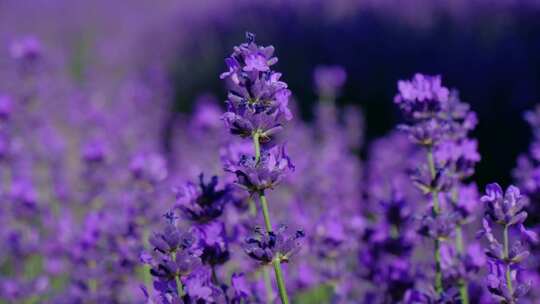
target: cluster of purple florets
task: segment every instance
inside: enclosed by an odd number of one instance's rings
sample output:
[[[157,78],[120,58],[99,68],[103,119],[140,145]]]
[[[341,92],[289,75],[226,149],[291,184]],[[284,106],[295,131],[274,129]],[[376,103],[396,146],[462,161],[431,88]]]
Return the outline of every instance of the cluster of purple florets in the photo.
[[[255,271],[260,271],[272,263],[279,267],[300,250],[301,240],[305,234],[300,230],[291,236],[284,225],[275,230],[268,226],[264,229],[255,224],[257,217],[257,206],[250,215],[242,202],[248,200],[253,204],[256,196],[261,200],[266,200],[264,193],[278,185],[295,168],[282,145],[269,147],[274,137],[292,117],[287,105],[290,93],[285,83],[280,81],[280,74],[271,70],[270,66],[277,62],[272,47],[260,47],[255,43],[253,34],[247,33],[247,42],[234,49],[234,53],[226,61],[229,71],[222,74],[221,78],[226,80],[230,89],[227,102],[228,110],[221,118],[232,135],[253,139],[254,146],[244,150],[242,141],[236,143],[233,137],[222,157],[224,170],[231,174],[229,182],[221,183],[216,175],[207,182],[201,173],[198,183],[188,183],[176,189],[176,205],[165,215],[167,223],[162,232],[150,238],[150,245],[154,247],[153,254],[144,253],[141,258],[151,269],[154,294],[144,287],[145,294],[150,301],[162,302],[173,301],[189,303],[209,302],[224,303],[244,303],[260,301],[255,291],[256,287],[245,282],[244,273],[233,273],[229,285],[222,280],[222,273],[229,268],[227,264],[231,257],[233,246],[242,248],[246,257],[253,259]],[[236,216],[243,217],[237,227],[230,227],[224,215],[232,207]],[[270,299],[274,291],[272,286],[264,298]]]
[[[348,76],[341,66],[319,66],[314,73],[314,86],[319,99],[312,124],[292,117],[297,115],[291,91],[275,68],[274,47],[261,47],[250,32],[225,61],[227,70],[220,77],[228,87],[224,114],[215,98],[205,94],[197,101],[194,114],[174,121],[170,148],[161,150],[159,120],[165,120],[168,88],[157,66],[132,79],[114,82],[120,89],[98,93],[72,82],[51,82],[64,69],[50,69],[45,45],[33,37],[20,38],[10,46],[11,68],[1,72],[18,81],[13,87],[0,87],[0,199],[0,222],[4,225],[0,233],[0,302],[15,303],[290,303],[494,303],[536,303],[540,293],[530,286],[540,281],[538,261],[540,253],[536,228],[527,228],[536,221],[540,194],[540,110],[525,114],[536,135],[529,152],[519,157],[515,178],[518,187],[510,186],[505,191],[497,184],[488,184],[482,196],[472,178],[480,158],[477,141],[470,136],[478,121],[469,105],[460,100],[457,91],[444,87],[441,77],[416,74],[412,79],[399,81],[394,102],[402,112],[405,122],[386,136],[371,142],[364,155],[362,113],[357,108],[336,106]],[[77,104],[72,108],[60,102],[65,99]],[[118,101],[109,104],[103,95]]]
[[[270,69],[279,60],[273,56],[274,50],[273,46],[265,47],[258,46],[255,42],[255,34],[247,33],[247,42],[235,47],[232,55],[226,59],[228,71],[221,74],[220,78],[226,80],[229,88],[227,103],[227,111],[223,116],[223,120],[232,133],[244,137],[250,137],[257,133],[261,140],[265,142],[270,140],[272,136],[282,130],[286,122],[292,120],[292,114],[288,107],[289,98],[291,94],[286,83],[280,80],[281,74]]]

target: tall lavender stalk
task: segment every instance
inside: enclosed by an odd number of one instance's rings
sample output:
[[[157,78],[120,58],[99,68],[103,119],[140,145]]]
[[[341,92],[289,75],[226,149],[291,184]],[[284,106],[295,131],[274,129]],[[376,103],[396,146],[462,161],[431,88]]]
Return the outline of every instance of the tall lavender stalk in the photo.
[[[435,274],[435,288],[438,294],[443,291],[442,276],[441,267],[440,242],[441,242],[440,238],[436,237],[434,242]],[[433,216],[436,221],[441,212],[441,209],[439,199],[439,190],[436,188],[431,188],[429,191],[432,198],[432,208]],[[433,157],[433,152],[430,146],[427,150],[427,159],[430,175],[432,181],[436,180],[437,176],[435,165]]]
[[[462,179],[472,175],[474,165],[480,158],[476,150],[476,143],[467,139],[467,134],[476,124],[476,117],[467,104],[460,102],[455,92],[450,92],[446,87],[442,86],[440,77],[416,74],[411,81],[399,81],[398,85],[399,93],[394,100],[399,106],[410,124],[399,126],[408,133],[412,141],[426,150],[426,164],[420,167],[412,176],[415,183],[425,194],[430,196],[432,201],[431,214],[425,216],[422,233],[434,239],[435,280],[434,284],[437,294],[442,294],[444,290],[441,266],[441,242],[455,233],[457,251],[459,255],[463,254],[463,240],[459,212],[455,210],[446,210],[449,206],[443,206],[442,198],[448,198],[451,202],[456,203],[457,199],[455,192],[449,190],[457,187]],[[463,303],[468,303],[467,283],[460,279],[460,296]]]
[[[514,304],[527,293],[530,288],[530,282],[524,284],[518,281],[518,272],[520,263],[529,256],[529,252],[524,248],[523,242],[517,241],[511,243],[509,235],[509,230],[517,227],[522,240],[532,240],[537,241],[537,235],[532,231],[528,230],[524,227],[523,223],[527,217],[527,213],[523,210],[525,206],[526,201],[516,186],[509,186],[505,193],[497,183],[487,185],[485,194],[480,200],[486,204],[486,211],[481,232],[485,236],[489,243],[489,247],[486,251],[489,261],[489,272],[487,285],[489,291],[494,298],[501,303],[505,303]],[[502,229],[502,244],[498,241],[493,230],[495,225],[499,225]]]
[[[450,205],[457,219],[455,225],[455,246],[457,257],[462,264],[466,264],[466,246],[463,234],[463,225],[471,222],[474,215],[475,206],[468,204],[466,198],[460,198],[460,189],[466,186],[463,181],[473,175],[475,166],[480,160],[480,155],[477,148],[478,145],[476,140],[468,138],[468,134],[476,125],[476,114],[469,109],[469,105],[460,101],[457,91],[454,90],[450,92],[446,106],[441,114],[446,120],[448,131],[436,148],[434,156],[440,167],[444,168],[450,185],[450,190],[446,197],[450,201]],[[457,279],[461,301],[465,304],[469,303],[468,283],[465,274]]]
[[[270,67],[277,62],[277,58],[273,57],[274,47],[260,47],[255,43],[253,34],[247,32],[247,42],[235,47],[232,55],[225,60],[229,70],[222,74],[221,78],[227,80],[229,87],[227,106],[227,111],[223,116],[226,125],[232,134],[245,138],[251,138],[254,146],[254,155],[243,155],[238,163],[226,166],[226,170],[236,174],[238,184],[249,192],[251,196],[257,196],[261,207],[267,236],[260,238],[253,238],[247,241],[248,245],[246,251],[250,256],[264,263],[272,262],[279,291],[280,298],[282,303],[289,303],[281,263],[288,260],[291,250],[290,246],[297,247],[293,244],[304,234],[298,234],[290,239],[292,243],[283,242],[284,248],[277,245],[277,239],[283,239],[282,231],[274,232],[271,222],[268,204],[265,191],[276,186],[285,175],[295,169],[285,151],[284,146],[271,146],[270,144],[275,134],[282,130],[285,123],[293,117],[287,106],[290,93],[285,82],[280,81],[281,74],[271,70]]]

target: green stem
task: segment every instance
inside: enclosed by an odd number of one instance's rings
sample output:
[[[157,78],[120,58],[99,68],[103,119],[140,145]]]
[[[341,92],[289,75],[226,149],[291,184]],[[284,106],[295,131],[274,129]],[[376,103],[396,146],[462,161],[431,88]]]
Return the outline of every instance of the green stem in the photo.
[[[257,207],[254,201],[250,196],[248,199],[248,207],[250,215],[254,217],[257,215]]]
[[[180,298],[181,298],[185,295],[184,294],[182,283],[179,276],[175,276],[175,281],[177,286],[177,290],[179,297]]]
[[[463,233],[461,223],[457,222],[455,229],[455,241],[456,251],[460,257],[464,252],[464,248]],[[468,285],[468,281],[464,278],[459,278],[458,283],[460,294],[461,304],[469,304]],[[458,198],[458,192],[456,187],[453,187],[452,192],[452,200],[453,204],[457,204]]]
[[[281,268],[280,259],[278,255],[272,262],[274,269],[277,283],[280,297],[282,304],[288,304],[289,301],[284,280]],[[266,230],[269,232],[273,231],[271,223],[268,208],[268,204],[264,192],[260,190],[259,197],[263,214]]]
[[[267,267],[265,266],[263,266],[263,276],[265,288],[266,289],[267,303],[269,304],[273,303],[274,299],[274,293],[271,280],[270,274]]]
[[[464,246],[462,229],[461,225],[458,223],[455,228],[456,238],[455,236],[456,248],[458,255],[459,255],[463,254],[464,250]]]
[[[456,234],[455,239],[455,243],[457,252],[460,256],[464,251],[464,245],[462,228],[461,223],[457,222],[455,230]],[[452,192],[452,202],[453,204],[457,204],[459,193],[458,195],[457,187],[453,187]]]
[[[217,275],[216,268],[215,270],[215,265],[212,265],[211,269],[212,271],[212,280],[214,284],[218,286],[220,285],[219,282]]]
[[[255,152],[256,163],[258,163],[260,159],[260,140],[259,142],[260,136],[258,132],[255,132],[253,135],[253,141]]]
[[[439,215],[441,210],[440,211],[439,196],[438,198],[439,193],[437,189],[432,189],[431,192],[433,203],[433,213],[437,216]],[[429,148],[427,154],[429,170],[430,170],[431,178],[434,179],[436,178],[436,170],[433,155],[431,148]]]
[[[441,243],[439,239],[435,239],[435,248],[434,252],[435,262],[435,288],[436,292],[440,295],[443,291],[442,278],[441,264],[440,243]]]
[[[468,288],[467,283],[465,279],[461,278],[458,283],[459,285],[460,294],[461,302],[463,304],[469,304],[469,299]]]
[[[508,262],[509,256],[509,242],[508,229],[508,225],[505,225],[504,228],[503,232],[504,244],[504,248],[503,257],[507,263],[506,268],[506,280],[508,291],[510,295],[513,295],[513,289],[511,277],[511,270],[509,260]]]
[[[272,227],[270,219],[268,207],[268,203],[265,195],[263,191],[260,191],[259,194],[259,198],[264,219],[265,225],[265,227],[268,232],[272,232]]]
[[[280,256],[276,256],[272,262],[274,269],[279,292],[280,297],[282,304],[289,304],[288,294],[287,293],[280,262]],[[268,233],[273,231],[271,223],[270,218],[268,207],[268,203],[265,196],[264,191],[259,191],[258,193],[265,224],[265,227]],[[260,154],[261,154],[259,141],[260,135],[257,131],[253,135],[253,141],[254,145],[256,162],[258,163],[260,160]]]
[[[394,239],[400,238],[399,237],[399,230],[397,226],[395,225],[391,225],[390,230],[390,236]]]
[[[175,276],[175,281],[177,288],[177,292],[180,298],[184,296],[183,286],[181,281],[180,280],[180,275],[178,274],[176,275]],[[172,252],[171,255],[173,261],[176,262],[176,252]]]
[[[98,282],[95,278],[91,278],[88,283],[89,288],[92,293],[93,294],[97,292],[98,290]],[[96,267],[97,266],[95,261],[94,260],[90,260],[89,264],[89,268],[91,269],[95,269]]]
[[[150,274],[151,266],[147,264],[146,263],[143,267],[143,277],[144,283],[147,288],[149,291],[153,290],[152,277],[151,272]],[[143,238],[144,246],[147,250],[150,246],[148,240],[149,239],[150,233],[148,229],[144,229],[143,232]]]
[[[278,286],[279,293],[282,304],[289,304],[289,301],[287,293],[283,276],[280,263],[279,256],[274,259],[273,264],[277,282]]]
[[[458,280],[458,284],[460,293],[461,303],[464,304],[469,304],[468,285],[467,281],[465,278],[461,278]],[[459,223],[456,227],[456,246],[459,257],[462,253],[464,249],[462,231],[461,225],[460,227]]]
[[[435,269],[435,289],[438,295],[443,292],[442,275],[441,268],[440,243],[441,242],[439,239],[435,239],[434,245]],[[439,194],[438,190],[432,189],[431,192],[433,206],[432,209],[433,215],[437,218],[441,211],[440,209],[439,198],[438,196]],[[435,166],[433,154],[431,148],[428,148],[427,153],[427,158],[428,164],[432,179],[435,179],[436,175],[436,171]]]

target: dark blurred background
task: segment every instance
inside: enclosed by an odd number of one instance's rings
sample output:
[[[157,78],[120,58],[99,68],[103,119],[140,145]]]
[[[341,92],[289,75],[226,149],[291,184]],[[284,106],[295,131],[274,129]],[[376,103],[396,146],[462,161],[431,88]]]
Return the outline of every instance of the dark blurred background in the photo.
[[[534,107],[540,100],[540,12],[534,4],[497,5],[477,4],[473,1],[461,10],[447,6],[409,7],[405,12],[396,7],[387,11],[383,9],[363,9],[346,5],[331,12],[329,6],[321,2],[298,9],[291,4],[267,5],[240,5],[235,7],[233,15],[228,18],[205,19],[197,28],[197,33],[182,46],[178,59],[170,68],[175,81],[175,97],[178,111],[189,111],[194,98],[203,91],[211,91],[224,98],[225,90],[217,76],[224,68],[223,57],[231,52],[231,47],[243,39],[244,32],[249,30],[257,34],[257,41],[264,45],[271,44],[276,47],[279,61],[276,69],[283,73],[301,107],[303,118],[309,121],[312,117],[312,107],[316,99],[311,81],[313,68],[319,64],[337,64],[346,67],[348,78],[343,94],[339,100],[339,104],[356,104],[362,107],[366,116],[368,142],[390,131],[401,118],[392,102],[398,80],[408,78],[417,72],[442,75],[445,86],[459,89],[462,100],[469,102],[478,114],[480,123],[473,136],[479,139],[482,160],[477,169],[476,179],[480,185],[496,180],[506,184],[511,182],[511,172],[518,154],[526,152],[531,136],[529,128],[523,119],[523,112]]]
[[[189,112],[196,97],[207,91],[224,100],[226,91],[218,76],[225,68],[223,60],[231,51],[233,46],[243,41],[245,31],[256,32],[258,43],[275,45],[280,62],[275,68],[283,73],[301,107],[303,118],[310,121],[315,97],[312,82],[312,71],[317,65],[336,64],[344,66],[348,74],[348,80],[338,103],[355,103],[363,108],[367,122],[367,143],[392,129],[401,118],[392,102],[398,80],[409,78],[416,72],[442,75],[444,84],[459,90],[463,100],[470,103],[479,116],[480,123],[474,135],[479,139],[482,159],[477,171],[477,180],[482,185],[493,180],[509,184],[517,155],[526,151],[532,133],[522,118],[524,111],[533,108],[540,100],[540,2],[536,0],[411,0],[406,2],[395,0],[336,0],[254,1],[236,0],[174,1],[170,0],[92,1],[0,0],[0,41],[9,41],[23,34],[34,34],[45,42],[48,48],[67,50],[73,77],[82,79],[94,69],[98,78],[117,74],[136,65],[146,65],[153,61],[166,62],[173,85],[173,107],[178,112]],[[165,128],[171,130],[174,118],[172,114]],[[0,65],[7,56],[0,56]]]

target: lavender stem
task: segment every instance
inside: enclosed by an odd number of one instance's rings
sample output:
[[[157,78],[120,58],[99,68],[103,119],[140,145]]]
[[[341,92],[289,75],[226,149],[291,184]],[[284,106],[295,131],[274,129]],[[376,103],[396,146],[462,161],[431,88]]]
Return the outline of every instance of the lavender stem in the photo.
[[[218,279],[216,270],[215,265],[212,265],[211,269],[212,275],[212,279],[213,283],[219,286],[220,285],[219,283],[219,279]]]
[[[280,263],[280,257],[278,256],[273,260],[273,264],[277,283],[280,297],[282,304],[288,304],[289,301],[285,285]],[[268,233],[273,231],[271,223],[270,218],[267,201],[265,196],[264,191],[259,191],[258,193],[265,224],[265,227]],[[258,132],[253,133],[253,139],[255,151],[255,156],[257,164],[260,160],[260,145],[259,140],[260,136]]]
[[[267,267],[265,266],[263,266],[263,276],[265,288],[266,289],[267,303],[270,304],[273,302],[274,298],[274,293],[270,276],[270,274]]]
[[[152,290],[153,286],[152,281],[152,277],[150,272],[151,268],[151,266],[147,264],[144,264],[143,269],[144,269],[143,273],[143,277],[144,283],[148,290]],[[145,249],[151,248],[148,239],[149,241],[150,236],[150,232],[147,228],[146,230],[147,224],[145,224],[145,228],[143,231],[143,240]]]
[[[463,232],[460,222],[456,223],[455,232],[456,233],[455,240],[455,244],[458,255],[460,256],[463,254],[464,250]],[[458,282],[459,289],[461,302],[464,304],[469,304],[468,285],[466,279],[460,278]],[[458,196],[458,192],[455,186],[452,190],[452,202],[457,205]]]
[[[248,206],[249,214],[254,217],[257,215],[257,207],[255,203],[251,197],[249,197],[248,200]]]
[[[259,139],[260,141],[260,136],[259,132],[255,132],[253,135],[253,141],[254,145],[256,162],[258,163],[260,159],[260,144]]]
[[[265,225],[265,227],[268,232],[272,232],[273,229],[272,228],[271,222],[269,214],[268,205],[266,197],[263,191],[262,191],[260,192],[259,193],[259,198],[264,219]]]
[[[443,292],[442,277],[441,267],[440,244],[440,239],[435,239],[434,249],[435,265],[435,289],[438,295]],[[436,217],[440,214],[440,210],[438,194],[439,194],[437,190],[432,189],[431,192],[433,203],[432,211],[435,217]],[[436,179],[436,172],[433,155],[431,148],[428,148],[427,153],[428,164],[432,179]]]
[[[289,301],[284,280],[281,268],[279,257],[275,259],[274,258],[273,264],[276,276],[277,284],[278,284],[278,288],[281,300],[283,304],[287,304],[290,302]]]
[[[468,286],[467,282],[464,278],[460,278],[458,282],[462,304],[469,304]],[[464,248],[463,241],[462,233],[462,229],[459,223],[456,227],[456,246],[458,254],[461,256],[462,253]]]
[[[180,276],[179,275],[175,275],[175,280],[177,288],[178,295],[180,298],[184,296],[184,293],[182,283],[180,280]],[[172,252],[174,253],[171,253],[171,257],[174,262],[176,262],[176,252]]]
[[[504,249],[503,256],[505,260],[508,260],[509,256],[509,242],[508,229],[508,225],[505,225],[504,228],[503,232],[504,244]],[[506,280],[508,291],[510,295],[513,295],[513,289],[511,277],[511,272],[510,265],[511,264],[507,263],[506,268]]]

